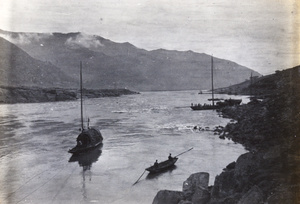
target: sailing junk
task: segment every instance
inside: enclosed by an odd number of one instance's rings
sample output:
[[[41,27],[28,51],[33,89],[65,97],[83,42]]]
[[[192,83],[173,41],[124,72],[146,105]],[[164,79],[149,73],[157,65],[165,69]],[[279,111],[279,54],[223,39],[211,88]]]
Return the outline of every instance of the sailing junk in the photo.
[[[207,100],[212,101],[212,105],[208,104],[200,105],[202,104],[191,104],[191,106],[190,106],[192,110],[212,110],[220,108],[227,106],[233,106],[238,105],[243,101],[240,99],[224,99],[214,98],[214,91],[213,74],[213,57],[211,57],[211,78],[212,94],[212,98]],[[219,101],[216,104],[215,106],[215,101]]]
[[[83,121],[83,100],[82,77],[82,64],[80,61],[80,83],[81,103],[81,132],[78,136],[76,140],[77,141],[77,145],[73,148],[68,151],[70,153],[77,154],[86,152],[92,149],[93,149],[101,144],[102,144],[103,138],[100,131],[98,129],[91,127],[89,127],[89,118],[88,121],[88,128],[86,129],[84,128]]]
[[[192,110],[212,110],[217,108],[217,107],[214,102],[215,101],[214,96],[214,91],[213,76],[213,57],[211,57],[211,79],[212,93],[212,97],[211,102],[212,100],[212,105],[208,104],[200,105],[202,104],[192,104],[191,107]]]

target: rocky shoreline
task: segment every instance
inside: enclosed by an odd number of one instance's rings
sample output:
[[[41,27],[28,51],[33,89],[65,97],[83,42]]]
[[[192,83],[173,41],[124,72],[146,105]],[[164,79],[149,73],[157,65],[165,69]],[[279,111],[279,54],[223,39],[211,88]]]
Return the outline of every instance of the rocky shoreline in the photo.
[[[26,103],[52,102],[61,101],[68,101],[77,100],[79,97],[79,90],[75,89],[50,88],[26,87],[14,87],[0,86],[0,104]],[[138,92],[131,91],[127,89],[83,89],[84,97],[90,98],[109,97],[115,97],[123,95],[138,94]]]
[[[270,204],[295,203],[300,203],[300,198],[299,194],[300,190],[300,169],[299,164],[300,156],[300,152],[298,147],[300,135],[300,83],[299,70],[294,75],[290,75],[283,71],[283,76],[277,77],[278,81],[271,81],[276,87],[272,86],[272,94],[267,91],[263,100],[254,99],[247,104],[238,106],[224,108],[219,110],[223,117],[233,118],[235,122],[228,123],[221,134],[219,138],[227,138],[243,145],[249,152],[242,155],[235,161],[228,165],[215,179],[213,186],[207,186],[207,172],[202,172],[191,175],[184,183],[182,191],[173,191],[163,190],[159,191],[153,201],[153,204],[222,204],[253,204],[266,203]]]

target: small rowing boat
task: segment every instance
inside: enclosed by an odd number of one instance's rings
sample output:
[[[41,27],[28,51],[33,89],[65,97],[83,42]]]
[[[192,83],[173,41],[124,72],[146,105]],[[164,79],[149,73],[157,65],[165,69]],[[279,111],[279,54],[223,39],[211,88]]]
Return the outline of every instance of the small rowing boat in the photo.
[[[175,162],[176,163],[178,159],[179,158],[175,157],[171,159],[169,159],[167,160],[156,164],[155,166],[155,164],[145,169],[146,170],[150,172],[148,173],[158,173],[168,169],[174,166]]]
[[[193,149],[194,148],[191,148],[179,154],[174,157],[171,156],[171,154],[169,155],[168,160],[158,163],[157,164],[157,159],[154,165],[153,165],[145,169],[141,176],[138,179],[133,185],[137,184],[140,179],[144,174],[147,171],[149,171],[149,174],[154,175],[157,173],[161,173],[167,170],[174,169],[174,167],[177,167],[174,165],[177,161],[179,156]]]

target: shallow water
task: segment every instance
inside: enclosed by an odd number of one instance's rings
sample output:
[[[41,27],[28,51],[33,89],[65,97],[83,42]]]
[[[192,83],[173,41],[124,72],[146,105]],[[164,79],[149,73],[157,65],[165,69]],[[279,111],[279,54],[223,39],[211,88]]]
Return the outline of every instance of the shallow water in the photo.
[[[205,94],[199,95],[194,91],[181,91],[177,92],[144,92],[138,95],[93,99],[85,99],[84,104],[85,118],[90,117],[91,125],[100,128],[104,138],[104,143],[102,147],[80,157],[72,157],[67,151],[74,146],[80,125],[80,101],[48,103],[0,105],[0,164],[1,168],[0,177],[0,203],[87,203],[122,204],[127,203],[136,204],[151,203],[157,192],[162,189],[181,190],[182,184],[192,173],[201,172],[210,172],[210,185],[213,184],[215,176],[221,173],[223,168],[229,163],[237,159],[240,154],[246,152],[243,147],[228,140],[221,140],[212,131],[194,131],[193,126],[207,127],[211,130],[218,125],[225,126],[230,120],[219,117],[217,111],[193,111],[189,108],[190,102],[210,103],[206,101],[211,96]],[[175,168],[151,178],[146,172],[136,185],[132,185],[143,173],[145,168],[153,164],[156,159],[160,161],[167,159],[169,153],[176,155],[192,147],[192,150],[180,156]],[[217,96],[219,98],[230,98],[226,95]],[[247,102],[247,98],[242,96],[243,102]]]

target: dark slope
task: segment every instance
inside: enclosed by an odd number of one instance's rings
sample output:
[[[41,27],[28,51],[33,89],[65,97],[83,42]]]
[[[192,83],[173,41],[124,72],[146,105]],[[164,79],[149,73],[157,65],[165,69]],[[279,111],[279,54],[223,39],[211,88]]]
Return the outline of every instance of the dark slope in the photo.
[[[216,89],[215,92],[218,93],[234,94],[243,95],[250,95],[255,96],[259,98],[264,98],[270,95],[278,94],[278,90],[282,89],[284,87],[286,88],[286,91],[292,91],[285,87],[285,86],[289,86],[291,87],[294,85],[290,83],[292,83],[293,79],[298,77],[299,73],[299,70],[298,72],[300,66],[299,66],[292,68],[281,71],[277,71],[273,74],[268,75],[260,77],[254,77],[250,78],[245,81],[244,82],[227,87]]]
[[[76,85],[72,82],[71,78],[64,74],[61,69],[53,65],[49,62],[43,62],[39,60],[34,59],[21,49],[13,44],[4,39],[0,37],[0,74],[1,78],[0,85],[9,86],[28,86],[51,87],[70,87]]]

